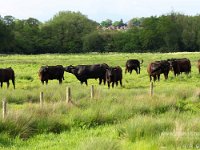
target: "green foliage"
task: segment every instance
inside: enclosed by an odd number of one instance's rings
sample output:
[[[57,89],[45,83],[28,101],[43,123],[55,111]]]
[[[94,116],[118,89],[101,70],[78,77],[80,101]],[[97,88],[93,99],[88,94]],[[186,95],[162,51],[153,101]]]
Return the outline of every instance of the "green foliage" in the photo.
[[[57,14],[49,21],[46,24],[44,29],[48,27],[50,34],[44,36],[50,36],[46,38],[48,39],[43,39],[45,43],[49,43],[54,47],[50,47],[50,49],[57,50],[57,52],[81,52],[82,47],[82,43],[81,38],[85,35],[91,32],[95,29],[97,25],[94,21],[90,20],[79,12],[75,13],[75,12],[66,11],[62,11]]]
[[[135,142],[135,141],[147,138],[148,139],[155,138],[155,137],[160,135],[162,132],[171,131],[173,128],[173,122],[168,120],[161,120],[157,118],[148,117],[142,116],[143,117],[138,116],[140,117],[136,117],[131,120],[125,125],[122,126],[124,127],[119,127],[118,132],[119,136],[124,136],[128,138],[133,142]]]
[[[112,25],[112,20],[108,19],[106,20],[101,22],[100,25],[103,27],[108,27]]]
[[[200,15],[193,16],[189,16],[178,13],[172,12],[166,15],[137,18],[133,18],[127,23],[128,29],[119,29],[119,27],[126,25],[123,20],[112,22],[112,20],[108,19],[99,23],[89,19],[84,15],[79,12],[64,11],[60,11],[52,17],[49,21],[42,23],[38,20],[34,18],[30,18],[23,20],[16,19],[12,16],[5,16],[4,18],[0,18],[0,53],[36,54],[47,53],[75,53],[98,52],[167,52],[190,51],[199,51],[200,47]],[[104,29],[110,26],[118,28]]]

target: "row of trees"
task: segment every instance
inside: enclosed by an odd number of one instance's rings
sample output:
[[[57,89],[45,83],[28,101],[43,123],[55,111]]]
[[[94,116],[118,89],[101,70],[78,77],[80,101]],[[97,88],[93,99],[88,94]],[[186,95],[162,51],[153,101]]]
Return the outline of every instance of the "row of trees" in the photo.
[[[116,31],[107,30],[105,31],[97,28],[100,24],[94,21],[89,19],[84,15],[79,12],[62,11],[57,14],[47,22],[43,23],[34,18],[23,20],[16,19],[12,16],[8,16],[0,17],[0,53],[22,53],[27,54],[50,53],[68,53],[101,52],[152,52],[156,51],[165,52],[188,51],[200,51],[200,16],[188,16],[173,12],[167,15],[159,16],[160,17],[154,16],[146,18],[134,18],[128,22],[129,29],[125,31]],[[108,22],[112,23],[111,19],[101,22],[101,25],[107,26]],[[118,23],[124,23],[121,19]]]

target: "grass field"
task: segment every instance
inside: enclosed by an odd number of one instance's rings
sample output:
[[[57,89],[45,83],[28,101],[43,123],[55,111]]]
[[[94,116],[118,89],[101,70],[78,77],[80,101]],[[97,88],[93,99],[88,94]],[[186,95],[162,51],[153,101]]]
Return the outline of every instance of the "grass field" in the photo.
[[[33,55],[0,55],[0,68],[12,67],[16,75],[16,89],[14,90],[12,84],[8,90],[5,83],[2,89],[0,89],[0,98],[8,100],[8,113],[5,121],[0,114],[0,149],[66,149],[105,150],[150,149],[154,150],[161,149],[200,149],[200,75],[196,66],[198,58],[200,60],[200,52],[194,53],[145,53],[141,54],[137,53],[133,54],[123,53],[87,54],[55,54]],[[108,89],[106,85],[98,85],[98,81],[92,79],[88,81],[89,86],[81,85],[77,79],[71,74],[65,72],[65,79],[62,85],[58,85],[58,80],[49,81],[48,85],[41,85],[38,76],[38,71],[41,65],[61,65],[65,66],[83,64],[95,64],[97,63],[106,63],[111,66],[121,66],[123,70],[123,87],[117,87]],[[183,74],[175,78],[171,71],[168,80],[164,80],[164,76],[161,74],[161,81],[154,84],[154,95],[149,97],[149,88],[150,84],[146,69],[148,64],[152,61],[171,58],[183,58],[183,57],[191,59],[192,71],[189,76]],[[137,75],[134,71],[133,74],[124,74],[124,68],[126,60],[131,58],[145,60],[141,66],[141,74]],[[66,104],[66,87],[71,87],[74,105]],[[45,105],[42,109],[39,104],[39,95],[42,90],[44,94]],[[94,100],[90,99],[90,89],[92,84],[95,88],[95,95]],[[2,112],[1,106],[0,111]]]

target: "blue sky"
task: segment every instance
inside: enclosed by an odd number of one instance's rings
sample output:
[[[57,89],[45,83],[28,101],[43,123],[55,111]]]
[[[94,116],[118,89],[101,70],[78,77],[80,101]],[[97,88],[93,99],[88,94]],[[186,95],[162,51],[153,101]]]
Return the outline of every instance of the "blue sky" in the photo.
[[[169,13],[173,11],[182,13],[186,15],[195,15],[200,14],[200,0],[0,0],[0,15],[3,16],[7,15],[11,15],[19,19],[26,19],[32,17],[37,19],[43,22],[47,21],[60,11],[75,11],[75,12],[79,11],[90,19],[100,22],[107,19],[111,19],[113,21],[117,21],[122,19],[126,22],[133,18],[138,17],[158,16]]]

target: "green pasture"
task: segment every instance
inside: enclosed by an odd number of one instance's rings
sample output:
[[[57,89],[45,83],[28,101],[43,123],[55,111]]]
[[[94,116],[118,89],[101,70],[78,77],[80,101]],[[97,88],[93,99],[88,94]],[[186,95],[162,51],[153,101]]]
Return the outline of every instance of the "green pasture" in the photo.
[[[101,54],[97,53],[81,54],[55,54],[33,55],[0,55],[0,68],[12,67],[14,69],[16,78],[16,87],[15,91],[11,83],[8,90],[5,82],[2,89],[0,89],[0,100],[6,99],[8,103],[8,113],[6,119],[2,120],[2,115],[0,115],[0,149],[75,149],[96,150],[147,149],[200,149],[200,75],[197,68],[197,61],[200,57],[200,52],[192,53],[107,53]],[[107,85],[98,85],[98,80],[88,79],[88,86],[80,84],[74,75],[65,72],[63,84],[59,85],[57,80],[49,81],[49,85],[42,85],[38,77],[38,70],[43,65],[61,65],[65,66],[83,64],[96,64],[99,63],[106,63],[110,66],[121,66],[123,70],[123,87],[118,86],[114,88],[108,89]],[[167,59],[170,58],[190,58],[192,66],[192,71],[190,75],[183,74],[175,78],[172,72],[169,73],[169,80],[164,80],[164,75],[161,75],[161,80],[154,83],[154,94],[151,98],[149,94],[150,81],[146,69],[148,64],[153,61]],[[141,67],[141,74],[137,75],[135,71],[131,74],[124,74],[125,64],[126,60],[132,58],[144,61]],[[71,87],[72,97],[73,104],[66,104],[66,87]],[[39,101],[40,92],[44,92],[45,105],[41,109]],[[90,91],[91,85],[94,85],[95,91],[95,95],[94,99],[90,99]],[[0,110],[2,113],[2,106]]]

